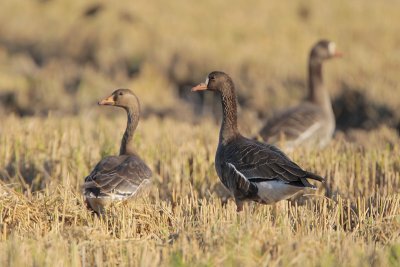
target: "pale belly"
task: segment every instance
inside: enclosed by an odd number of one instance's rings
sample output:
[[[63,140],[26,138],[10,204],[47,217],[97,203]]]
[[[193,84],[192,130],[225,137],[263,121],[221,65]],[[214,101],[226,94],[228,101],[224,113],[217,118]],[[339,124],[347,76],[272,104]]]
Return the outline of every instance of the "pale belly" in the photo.
[[[277,181],[273,180],[275,181],[269,181],[257,183],[258,191],[258,196],[261,200],[267,204],[271,204],[279,201],[282,200],[288,199],[298,193],[302,191],[304,191],[305,187],[293,186],[288,184],[282,181]]]

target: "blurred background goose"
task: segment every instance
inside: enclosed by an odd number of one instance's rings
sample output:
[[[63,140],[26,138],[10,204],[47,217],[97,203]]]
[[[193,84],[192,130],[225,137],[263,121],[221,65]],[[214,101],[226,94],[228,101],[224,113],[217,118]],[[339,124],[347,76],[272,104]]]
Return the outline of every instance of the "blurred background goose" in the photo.
[[[281,200],[287,199],[307,188],[316,188],[308,182],[307,178],[313,179],[319,181],[324,181],[322,177],[304,170],[288,158],[284,153],[274,146],[243,137],[239,132],[237,125],[237,108],[234,84],[231,78],[223,72],[216,71],[209,74],[205,82],[193,87],[191,91],[198,91],[207,90],[214,91],[220,94],[221,98],[223,113],[223,118],[220,130],[218,146],[215,159],[215,167],[218,175],[221,181],[234,197],[237,207],[237,211],[243,210],[243,201],[249,200],[259,202],[265,204],[271,204]]]
[[[140,113],[140,106],[139,101],[135,94],[128,89],[118,89],[109,96],[98,103],[100,105],[109,105],[123,108],[127,113],[127,126],[122,139],[119,156],[109,156],[101,160],[92,171],[85,179],[84,188],[84,196],[89,207],[99,214],[103,212],[105,207],[113,201],[118,201],[131,199],[137,196],[147,188],[150,183],[152,172],[146,164],[137,154],[135,150],[132,138],[139,121]]]
[[[342,54],[336,50],[336,43],[326,40],[321,40],[312,47],[310,53],[308,67],[308,86],[309,92],[306,100],[297,106],[281,113],[269,120],[259,133],[261,137],[265,142],[277,144],[279,141],[285,151],[289,151],[298,146],[323,148],[329,143],[332,138],[335,128],[335,119],[329,94],[323,83],[322,66],[323,62],[334,57],[340,57]]]

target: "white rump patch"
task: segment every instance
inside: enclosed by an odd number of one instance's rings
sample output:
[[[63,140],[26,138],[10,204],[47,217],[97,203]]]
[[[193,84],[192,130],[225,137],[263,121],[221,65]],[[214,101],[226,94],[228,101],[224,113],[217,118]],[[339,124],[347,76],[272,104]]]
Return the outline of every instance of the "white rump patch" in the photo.
[[[336,44],[334,42],[330,42],[328,46],[328,49],[329,53],[331,56],[335,54],[336,50]]]
[[[304,190],[304,188],[303,187],[293,186],[286,183],[282,181],[276,180],[271,180],[273,181],[268,181],[257,183],[256,184],[258,188],[258,195],[262,200],[266,202],[266,204],[271,204],[279,201],[288,199],[297,193]]]

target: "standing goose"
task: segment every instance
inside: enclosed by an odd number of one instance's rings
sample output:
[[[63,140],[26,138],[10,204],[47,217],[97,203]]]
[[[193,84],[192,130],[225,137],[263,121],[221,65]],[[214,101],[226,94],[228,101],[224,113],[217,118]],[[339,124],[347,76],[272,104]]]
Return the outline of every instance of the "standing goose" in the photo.
[[[337,51],[335,43],[325,40],[321,40],[314,45],[310,53],[308,67],[308,74],[309,94],[305,101],[299,105],[284,112],[276,116],[268,122],[262,129],[259,134],[265,142],[277,144],[279,141],[284,140],[284,148],[289,151],[298,146],[313,147],[323,148],[330,142],[335,128],[335,120],[329,95],[323,83],[322,70],[322,65],[325,60],[336,57],[340,57],[341,53]]]
[[[135,94],[128,89],[118,89],[109,96],[98,103],[100,105],[109,105],[123,108],[127,113],[128,120],[126,129],[122,139],[119,156],[109,156],[101,160],[92,171],[85,179],[84,188],[84,196],[90,208],[99,214],[101,214],[106,206],[112,202],[130,199],[135,197],[149,185],[152,172],[143,160],[137,155],[132,138],[139,121],[140,111],[140,106],[139,101]]]
[[[234,84],[230,77],[226,73],[216,71],[209,74],[206,82],[193,87],[192,91],[208,90],[218,92],[221,96],[223,114],[223,118],[219,136],[219,142],[215,159],[215,167],[218,175],[221,181],[234,197],[237,207],[237,211],[243,210],[243,201],[250,200],[266,204],[270,204],[282,200],[287,199],[306,188],[316,188],[308,182],[306,178],[323,181],[323,178],[315,174],[305,171],[287,157],[284,153],[274,146],[246,138],[239,133],[237,125],[237,115],[236,98]]]

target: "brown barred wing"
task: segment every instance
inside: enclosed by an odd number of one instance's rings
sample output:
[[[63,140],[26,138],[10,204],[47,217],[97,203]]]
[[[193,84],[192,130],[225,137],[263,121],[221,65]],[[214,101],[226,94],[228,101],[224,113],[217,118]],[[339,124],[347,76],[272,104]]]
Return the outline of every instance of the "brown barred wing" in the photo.
[[[287,141],[299,142],[300,143],[316,134],[323,125],[325,119],[319,107],[315,105],[307,103],[303,103],[303,104],[276,116],[269,121],[267,123],[260,132],[260,136],[268,143],[278,143],[282,138]]]
[[[140,187],[144,182],[147,183],[151,177],[152,173],[150,169],[147,166],[139,157],[130,155],[126,155],[122,156],[118,156],[108,157],[99,162],[89,176],[85,177],[84,190],[85,197],[110,197],[114,199],[123,199],[134,196]]]
[[[249,180],[252,181],[281,180],[287,183],[292,183],[296,184],[300,183],[304,186],[312,186],[307,182],[306,178],[309,178],[323,182],[323,178],[317,175],[308,172],[304,170],[288,158],[284,153],[274,146],[247,139],[243,137],[241,139],[226,147],[225,154],[226,161],[234,165],[236,170]]]

